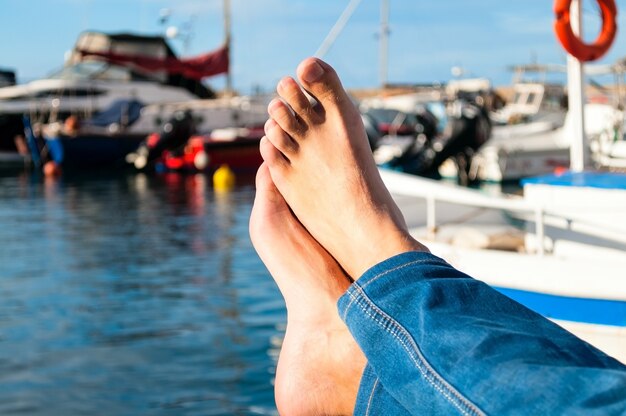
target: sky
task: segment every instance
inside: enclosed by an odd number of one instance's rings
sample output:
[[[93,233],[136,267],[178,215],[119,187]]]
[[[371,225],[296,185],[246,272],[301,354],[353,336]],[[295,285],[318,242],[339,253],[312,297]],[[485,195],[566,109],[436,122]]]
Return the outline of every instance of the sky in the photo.
[[[487,77],[496,86],[510,84],[512,75],[508,66],[527,63],[560,64],[566,63],[566,55],[556,40],[553,30],[554,13],[552,0],[389,0],[389,50],[387,71],[389,83],[421,83],[446,82],[452,78],[451,67],[461,67],[467,77]],[[16,69],[19,83],[40,78],[61,67],[66,52],[71,49],[80,32],[88,30],[145,34],[163,34],[169,26],[177,26],[182,35],[169,41],[179,55],[192,56],[218,48],[224,39],[223,0],[0,0],[0,67]],[[231,0],[232,44],[231,67],[234,89],[246,94],[256,89],[269,92],[283,75],[293,75],[298,63],[304,58],[314,54],[348,4],[350,0]],[[362,0],[324,58],[337,69],[346,88],[372,88],[380,85],[380,18],[381,0]],[[591,41],[598,32],[600,23],[596,1],[584,0],[583,5],[587,38]],[[626,56],[626,30],[621,30],[608,54],[598,63],[611,63]],[[618,8],[618,27],[626,27],[626,0],[616,0]],[[217,90],[223,88],[225,76],[216,76],[205,81]],[[167,24],[159,24],[160,11],[167,8],[171,11]]]

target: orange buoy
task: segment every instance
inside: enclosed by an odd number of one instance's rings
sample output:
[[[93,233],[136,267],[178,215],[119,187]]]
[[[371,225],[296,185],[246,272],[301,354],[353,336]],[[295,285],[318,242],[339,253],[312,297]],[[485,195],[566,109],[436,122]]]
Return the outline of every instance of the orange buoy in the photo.
[[[595,41],[591,44],[587,44],[574,34],[571,24],[570,15],[570,8],[572,0],[555,0],[554,9],[556,16],[554,27],[557,37],[565,50],[574,57],[583,62],[592,61],[598,59],[605,54],[613,43],[617,30],[616,20],[617,10],[614,0],[597,0],[602,14],[602,29]]]
[[[61,175],[61,168],[58,164],[53,161],[49,161],[44,164],[43,168],[43,172],[46,177],[57,177]]]

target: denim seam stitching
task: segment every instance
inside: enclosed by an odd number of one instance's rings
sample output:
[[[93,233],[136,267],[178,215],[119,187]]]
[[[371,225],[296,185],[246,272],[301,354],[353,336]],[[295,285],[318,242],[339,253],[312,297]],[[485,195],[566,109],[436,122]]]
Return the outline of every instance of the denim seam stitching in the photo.
[[[399,332],[396,328],[389,328],[382,320],[387,320],[383,315],[381,320],[376,318],[369,309],[358,301],[355,303],[362,308],[364,313],[380,326],[383,330],[387,332],[400,343],[405,350],[416,367],[428,382],[430,384],[438,391],[455,407],[464,415],[470,415],[466,410],[462,408],[461,404],[457,403],[450,394],[457,396],[457,399],[462,400],[455,392],[448,388],[448,392],[444,391],[445,384],[440,380],[436,380],[437,374],[432,370],[428,368],[422,368],[428,366],[425,362],[421,365],[419,361],[425,361],[424,359],[416,358],[412,353],[407,345],[405,340],[401,339]],[[395,326],[393,322],[389,322],[390,326]]]
[[[379,382],[379,378],[377,377],[372,388],[368,402],[368,404],[366,410],[365,416],[368,416],[370,411],[371,406],[376,388]]]
[[[405,328],[382,311],[368,298],[366,294],[360,291],[362,296],[355,298],[351,292],[350,296],[363,311],[367,315],[401,344],[419,371],[428,382],[438,391],[455,407],[464,415],[475,414],[485,414],[478,407],[458,392],[437,373],[427,361]],[[407,338],[413,345],[411,349],[406,340],[401,338]],[[380,315],[379,319],[372,314]],[[387,326],[384,321],[388,322]]]
[[[349,294],[355,290],[359,287],[363,289],[375,281],[384,276],[388,274],[409,266],[430,261],[428,260],[421,259],[419,260],[414,260],[397,266],[389,270],[382,272],[375,276],[370,280],[361,286],[357,282],[353,287],[349,289],[348,294]],[[348,304],[345,309],[344,316],[344,321],[349,308],[351,307],[355,299],[351,296],[351,300]],[[441,263],[440,261],[437,263]]]
[[[363,289],[380,278],[388,274],[396,271],[403,268],[417,264],[429,262],[433,261],[433,259],[421,259],[419,260],[414,260],[397,266],[389,270],[382,272],[375,276],[363,285],[361,287]],[[443,263],[440,261],[435,261],[438,263]]]

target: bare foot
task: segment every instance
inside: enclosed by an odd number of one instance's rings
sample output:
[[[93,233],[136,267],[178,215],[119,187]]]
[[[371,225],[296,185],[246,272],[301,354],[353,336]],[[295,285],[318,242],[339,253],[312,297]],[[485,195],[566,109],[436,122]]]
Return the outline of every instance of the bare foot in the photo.
[[[347,289],[351,283],[339,266],[325,250],[318,244],[293,215],[272,181],[267,166],[263,164],[257,174],[257,191],[250,222],[250,235],[256,250],[272,275],[285,299],[288,313],[288,324],[278,363],[275,390],[276,404],[281,415],[295,416],[302,415],[349,415],[353,412],[361,376],[365,365],[365,358],[338,314],[337,300]]]
[[[332,255],[355,280],[371,266],[394,255],[413,250],[427,250],[410,236],[402,215],[383,183],[374,161],[359,113],[344,90],[334,70],[327,64],[317,58],[308,58],[299,65],[297,73],[302,87],[317,100],[317,105],[312,105],[294,79],[287,77],[278,82],[277,93],[283,98],[272,100],[268,109],[271,119],[265,124],[267,140],[261,142],[261,153],[268,165],[274,182],[297,217],[307,229]]]

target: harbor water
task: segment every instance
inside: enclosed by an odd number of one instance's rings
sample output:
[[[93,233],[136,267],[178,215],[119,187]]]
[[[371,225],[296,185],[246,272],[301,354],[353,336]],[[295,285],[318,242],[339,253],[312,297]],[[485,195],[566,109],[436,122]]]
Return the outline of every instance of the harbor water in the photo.
[[[236,188],[228,193],[213,193],[210,177],[201,175],[109,174],[49,179],[23,172],[0,173],[0,223],[2,239],[0,266],[0,415],[238,415],[275,414],[272,383],[280,342],[284,332],[286,314],[280,293],[253,249],[248,236],[248,222],[254,196],[253,179],[239,180]]]

